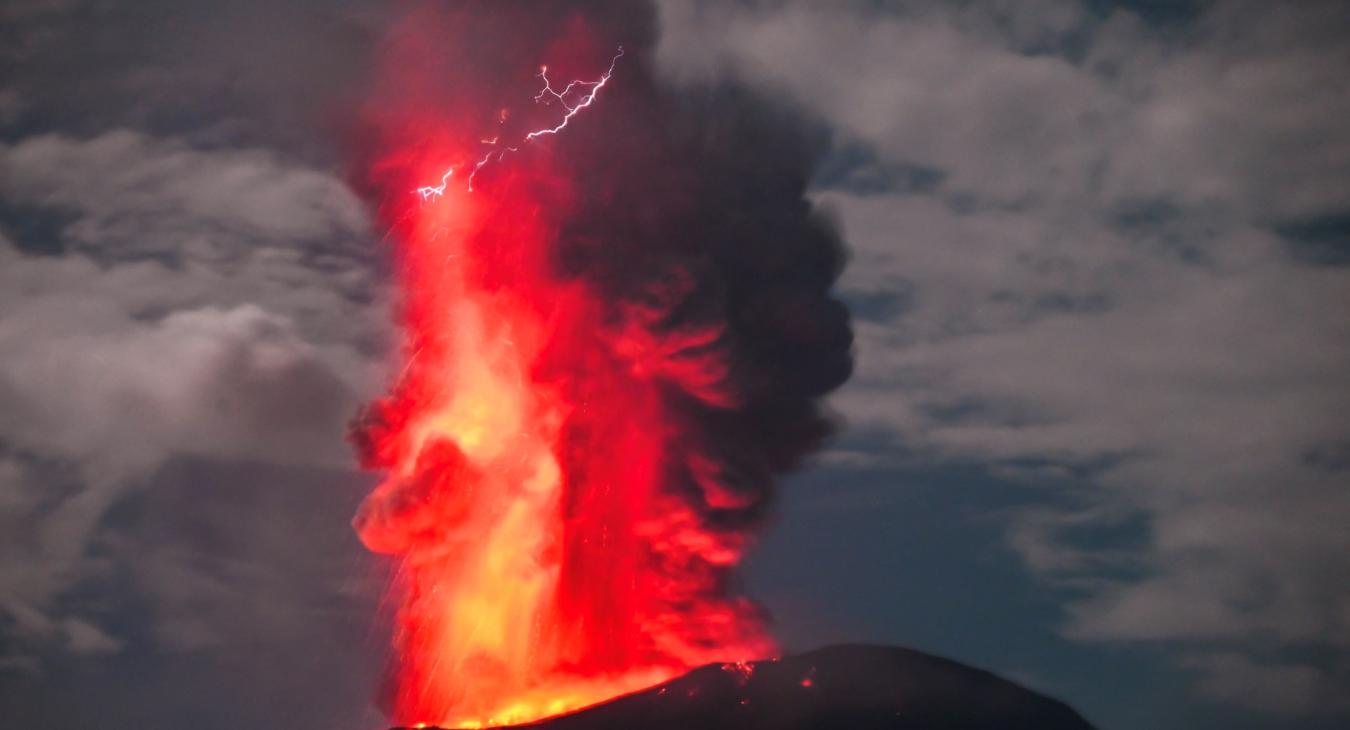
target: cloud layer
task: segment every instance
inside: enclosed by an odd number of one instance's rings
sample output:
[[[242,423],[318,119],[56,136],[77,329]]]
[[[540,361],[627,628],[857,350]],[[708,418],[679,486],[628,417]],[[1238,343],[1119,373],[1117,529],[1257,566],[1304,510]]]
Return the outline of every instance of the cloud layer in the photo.
[[[4,527],[0,541],[0,629],[4,634],[0,663],[12,670],[43,672],[43,656],[115,654],[126,649],[134,631],[122,626],[107,601],[168,601],[163,590],[188,591],[205,583],[190,566],[173,567],[174,549],[141,553],[126,548],[136,534],[117,522],[118,511],[155,485],[161,471],[188,458],[200,464],[260,463],[307,468],[347,468],[350,459],[341,435],[354,408],[380,381],[386,344],[384,293],[363,207],[332,171],[280,155],[267,145],[218,145],[193,136],[197,129],[170,136],[116,126],[92,135],[54,131],[26,134],[20,118],[0,146],[0,192],[5,214],[0,240],[0,492]],[[211,644],[226,615],[208,612],[185,623],[175,618],[151,629],[155,641],[168,648]],[[124,580],[132,591],[103,592],[110,583]],[[254,523],[239,524],[238,535],[253,535]]]
[[[734,9],[715,4],[665,3],[665,61],[676,79],[735,73],[773,89],[834,128],[839,168],[821,180],[820,200],[838,211],[856,255],[842,285],[861,313],[858,378],[835,400],[862,439],[842,444],[836,464],[874,464],[898,454],[917,461],[974,463],[1046,490],[1046,506],[1022,511],[1008,525],[1009,544],[1037,574],[1067,593],[1064,634],[1083,640],[1177,642],[1179,663],[1204,675],[1198,689],[1224,701],[1294,712],[1345,709],[1337,688],[1350,678],[1350,589],[1335,576],[1350,574],[1350,493],[1346,493],[1350,347],[1350,270],[1336,264],[1337,253],[1296,234],[1345,215],[1350,194],[1350,101],[1338,76],[1350,51],[1350,15],[1331,2],[1284,7],[1218,2],[1180,23],[1051,0],[1033,3],[909,4],[890,12],[860,3],[841,11],[801,2]]]

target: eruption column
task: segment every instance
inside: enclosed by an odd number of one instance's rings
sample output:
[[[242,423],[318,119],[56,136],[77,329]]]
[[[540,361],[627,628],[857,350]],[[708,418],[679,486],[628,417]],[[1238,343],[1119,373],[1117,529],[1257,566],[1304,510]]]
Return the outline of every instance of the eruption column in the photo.
[[[616,2],[599,26],[542,4],[500,1],[448,14],[431,4],[396,29],[384,77],[372,120],[377,143],[365,174],[394,240],[407,361],[389,395],[367,406],[352,431],[364,466],[385,474],[353,521],[366,547],[398,558],[395,650],[386,698],[395,722],[466,726],[523,722],[577,708],[650,685],[703,663],[761,658],[776,653],[757,605],[737,594],[733,573],[768,506],[773,475],[791,468],[827,433],[814,399],[848,376],[850,338],[843,309],[827,294],[838,268],[838,239],[801,201],[805,177],[795,136],[732,130],[733,156],[706,147],[718,125],[680,124],[662,115],[673,106],[647,75],[650,19],[641,5]],[[500,104],[512,72],[483,78],[486,50],[506,48],[519,29],[557,28],[557,37],[532,39],[558,62],[592,70],[557,90],[542,66],[543,90],[514,114]],[[756,107],[735,101],[727,119],[753,124]],[[738,157],[750,153],[773,163],[753,165],[737,175]],[[442,82],[456,89],[442,104],[427,104]],[[482,154],[482,138],[519,140]],[[740,178],[745,190],[699,188]],[[786,235],[780,241],[749,233],[761,228]]]

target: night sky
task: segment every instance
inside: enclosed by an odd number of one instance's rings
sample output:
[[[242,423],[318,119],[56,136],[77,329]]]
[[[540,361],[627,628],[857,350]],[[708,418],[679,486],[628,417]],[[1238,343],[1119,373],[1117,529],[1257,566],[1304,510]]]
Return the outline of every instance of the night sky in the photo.
[[[773,98],[829,140],[810,197],[839,220],[852,254],[838,289],[855,316],[857,372],[830,400],[843,427],[826,449],[785,484],[777,517],[746,569],[745,587],[768,607],[787,651],[847,640],[902,644],[983,667],[1069,702],[1102,729],[1345,728],[1350,721],[1350,130],[1350,7],[1342,2],[1027,0],[860,2],[660,2],[660,70],[668,83],[695,88],[733,78]],[[394,5],[366,0],[327,3],[9,0],[0,10],[0,724],[14,728],[379,729],[384,720],[371,701],[388,652],[387,567],[363,550],[348,522],[377,477],[359,472],[343,433],[359,405],[381,392],[396,361],[395,297],[381,231],[348,182],[350,121]]]

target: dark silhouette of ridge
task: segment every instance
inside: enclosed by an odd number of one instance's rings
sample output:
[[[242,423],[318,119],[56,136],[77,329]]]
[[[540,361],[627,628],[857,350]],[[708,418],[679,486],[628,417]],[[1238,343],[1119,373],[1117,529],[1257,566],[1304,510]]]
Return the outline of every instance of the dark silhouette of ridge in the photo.
[[[550,730],[1093,730],[1092,726],[1067,705],[982,670],[909,649],[867,645],[838,645],[775,660],[705,666],[654,687],[569,714],[514,727]]]

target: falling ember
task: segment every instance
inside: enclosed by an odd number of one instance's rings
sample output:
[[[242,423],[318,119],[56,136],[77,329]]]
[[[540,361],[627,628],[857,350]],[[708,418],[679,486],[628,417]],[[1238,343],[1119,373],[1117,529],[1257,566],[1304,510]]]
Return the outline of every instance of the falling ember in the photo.
[[[428,6],[395,30],[371,117],[377,144],[364,175],[391,230],[405,336],[405,362],[389,394],[364,410],[352,433],[365,466],[385,475],[353,521],[367,548],[398,558],[396,637],[389,700],[393,720],[402,725],[482,726],[524,722],[578,708],[663,681],[696,665],[761,658],[776,653],[757,605],[736,593],[733,573],[767,507],[772,474],[790,469],[826,432],[813,400],[848,376],[847,316],[827,291],[837,272],[838,240],[800,201],[806,170],[774,171],[781,190],[762,224],[795,231],[775,249],[740,230],[701,234],[723,207],[753,217],[755,205],[731,198],[701,202],[699,156],[668,130],[665,100],[649,78],[645,11],[617,2],[611,15],[588,18],[524,3],[467,4],[457,13]],[[743,149],[782,162],[800,152],[757,150],[752,142]],[[518,85],[524,68],[532,68],[543,90]],[[516,59],[502,50],[528,41],[532,50]],[[643,41],[627,54],[619,42]]]

